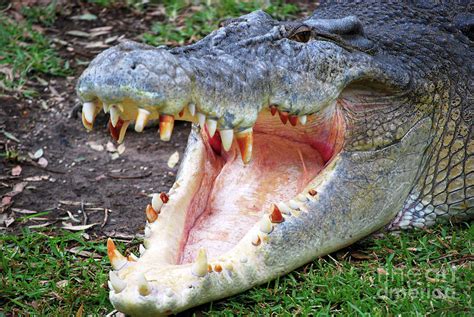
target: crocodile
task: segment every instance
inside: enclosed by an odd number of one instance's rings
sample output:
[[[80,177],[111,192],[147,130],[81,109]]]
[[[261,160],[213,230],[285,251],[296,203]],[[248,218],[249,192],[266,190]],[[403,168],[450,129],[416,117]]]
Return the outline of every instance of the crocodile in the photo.
[[[145,211],[146,225],[139,255],[122,255],[110,238],[107,243],[112,269],[109,276],[110,300],[117,310],[135,316],[156,316],[177,313],[198,305],[236,294],[285,274],[319,257],[347,246],[379,230],[426,228],[442,222],[470,221],[474,213],[473,63],[472,4],[419,2],[382,3],[371,1],[339,2],[330,1],[321,4],[311,16],[292,21],[277,21],[261,10],[222,22],[218,29],[194,44],[174,48],[150,46],[127,40],[100,53],[79,78],[76,89],[82,103],[82,122],[87,129],[92,129],[96,116],[102,110],[110,115],[108,127],[113,138],[122,143],[128,127],[140,132],[153,122],[159,125],[159,136],[164,142],[171,139],[175,119],[193,122],[184,156],[174,183],[168,193],[155,193]]]

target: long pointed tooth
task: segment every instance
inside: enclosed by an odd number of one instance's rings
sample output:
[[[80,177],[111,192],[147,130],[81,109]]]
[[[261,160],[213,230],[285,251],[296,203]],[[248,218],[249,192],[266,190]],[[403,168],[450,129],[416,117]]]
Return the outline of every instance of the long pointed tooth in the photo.
[[[298,121],[298,117],[295,115],[289,115],[288,119],[290,123],[292,126],[296,126]]]
[[[82,120],[83,126],[87,129],[85,130],[91,131],[93,128],[93,124],[87,121],[86,117],[84,112],[82,112]]]
[[[280,111],[279,110],[279,115],[280,119],[283,124],[286,124],[288,120],[288,114],[289,116],[288,112]]]
[[[307,115],[303,115],[298,117],[299,122],[303,125],[305,125],[307,121]]]
[[[270,221],[273,223],[280,223],[284,221],[283,215],[282,214],[278,207],[274,204],[273,203],[271,209],[272,211],[270,215]]]
[[[204,248],[200,248],[197,256],[195,262],[192,267],[192,273],[197,276],[202,277],[206,275],[208,271],[208,267],[206,250]]]
[[[257,246],[261,244],[261,240],[260,236],[256,233],[255,233],[252,238],[251,243],[255,246]]]
[[[112,124],[113,127],[116,127],[118,120],[119,122],[120,116],[120,112],[117,108],[116,106],[112,106],[109,111],[110,113],[110,120]]]
[[[226,129],[222,130],[219,130],[220,135],[223,147],[225,151],[229,151],[232,145],[234,134],[234,133],[233,129]]]
[[[169,197],[167,193],[163,192],[160,193],[160,198],[165,205],[169,200]]]
[[[104,102],[102,106],[103,106],[103,109],[104,113],[108,113],[110,108],[111,107]]]
[[[288,205],[283,202],[280,202],[276,204],[278,208],[281,212],[285,214],[290,215],[292,210],[291,209]]]
[[[95,120],[96,110],[95,104],[92,102],[87,102],[83,104],[82,111],[86,120],[90,123],[93,124],[94,120]]]
[[[194,116],[196,111],[196,107],[194,103],[189,103],[188,108],[191,115],[192,116]]]
[[[240,150],[242,159],[244,163],[244,164],[248,164],[250,161],[252,156],[253,138],[253,129],[251,128],[246,129],[246,130],[236,133],[236,137]]]
[[[260,231],[264,233],[270,233],[273,229],[273,228],[272,224],[270,220],[267,216],[263,216],[263,217],[260,222],[259,227]]]
[[[143,256],[145,254],[146,250],[146,248],[142,245],[144,244],[140,244],[139,246],[139,250],[140,256]]]
[[[158,213],[159,213],[163,204],[163,200],[160,198],[160,194],[153,194],[152,200],[151,205],[152,203],[152,208]]]
[[[213,119],[207,119],[206,122],[207,127],[209,135],[212,138],[214,135],[216,131],[217,125],[217,121]]]
[[[200,127],[203,128],[206,120],[206,116],[203,114],[198,112],[197,114],[198,122]]]
[[[127,259],[117,250],[115,245],[112,239],[108,237],[107,244],[107,250],[109,259],[113,268],[117,270],[121,269],[127,263]]]
[[[119,136],[117,141],[118,143],[122,143],[126,134],[126,132],[130,123],[130,121],[124,121],[120,129]]]
[[[128,261],[131,261],[136,262],[140,259],[133,253],[130,253],[128,257],[127,256]]]
[[[125,289],[127,285],[127,283],[118,276],[114,271],[110,271],[109,274],[109,279],[113,288],[115,292],[115,293],[119,293]]]
[[[172,133],[174,126],[174,116],[172,115],[160,114],[159,120],[160,138],[163,141],[169,141],[171,138]]]
[[[150,294],[152,289],[151,285],[146,279],[144,274],[143,273],[139,273],[137,277],[138,290],[141,296],[146,296]]]
[[[137,116],[136,118],[135,127],[134,127],[136,132],[142,132],[147,123],[149,115],[151,114],[150,112],[144,109],[140,109],[139,107]]]
[[[277,107],[273,105],[271,105],[270,108],[271,115],[273,116],[275,115],[277,111]]]
[[[151,223],[155,222],[158,217],[158,212],[154,210],[154,209],[151,204],[148,204],[146,208],[146,217],[149,223]]]

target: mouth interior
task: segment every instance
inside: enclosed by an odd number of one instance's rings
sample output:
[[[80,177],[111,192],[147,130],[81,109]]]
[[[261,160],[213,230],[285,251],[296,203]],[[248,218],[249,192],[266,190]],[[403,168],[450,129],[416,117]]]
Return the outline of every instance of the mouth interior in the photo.
[[[342,123],[335,107],[331,113],[309,119],[305,126],[299,124],[292,126],[289,121],[284,126],[277,115],[273,117],[269,111],[262,111],[254,127],[252,159],[246,166],[242,161],[235,141],[229,152],[217,149],[211,145],[219,135],[210,138],[206,130],[201,130],[202,139],[206,147],[206,164],[199,190],[195,193],[187,210],[184,234],[180,242],[180,250],[177,264],[192,263],[201,247],[206,248],[209,257],[216,258],[233,248],[264,214],[270,212],[272,202],[288,201],[303,191],[307,184],[319,174],[326,164],[342,147]]]

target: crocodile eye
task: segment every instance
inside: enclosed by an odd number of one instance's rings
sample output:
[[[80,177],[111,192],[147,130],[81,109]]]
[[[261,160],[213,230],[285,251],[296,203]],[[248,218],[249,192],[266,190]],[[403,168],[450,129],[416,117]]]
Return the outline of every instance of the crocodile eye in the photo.
[[[300,27],[291,33],[291,34],[288,38],[295,41],[305,43],[309,41],[311,37],[311,31],[308,27],[304,26],[302,26]]]

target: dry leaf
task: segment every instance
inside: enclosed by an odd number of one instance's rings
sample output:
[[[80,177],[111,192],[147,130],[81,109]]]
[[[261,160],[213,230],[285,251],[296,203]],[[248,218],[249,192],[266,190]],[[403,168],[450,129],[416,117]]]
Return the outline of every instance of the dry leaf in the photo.
[[[87,225],[82,225],[74,226],[70,224],[66,224],[61,228],[68,230],[75,231],[79,231],[86,230],[96,225],[98,225],[98,223],[95,223]]]
[[[62,280],[57,282],[56,281],[56,286],[59,288],[63,288],[67,286],[69,283],[69,281],[67,280]]]
[[[38,213],[38,211],[23,209],[15,208],[11,208],[11,211],[18,213],[25,214],[33,214]]]
[[[41,228],[46,227],[54,223],[55,222],[45,222],[47,223],[36,225],[31,225],[27,227],[31,229],[37,228]]]
[[[82,317],[84,312],[84,304],[82,303],[76,314],[76,317]]]
[[[102,256],[96,253],[83,250],[80,250],[84,247],[77,246],[68,250],[68,252],[84,257],[91,258],[89,257],[97,258],[101,258]]]
[[[77,30],[72,30],[65,33],[72,36],[80,37],[87,38],[91,37],[89,33]]]
[[[8,227],[16,220],[12,217],[9,218],[4,221],[6,227]]]
[[[179,152],[177,151],[175,151],[169,158],[167,163],[169,168],[174,168],[179,161]]]
[[[22,167],[19,165],[18,165],[14,167],[11,172],[12,176],[18,176],[20,175],[22,171]]]

